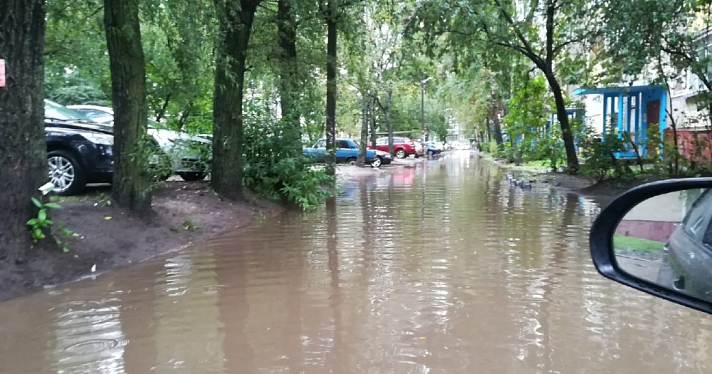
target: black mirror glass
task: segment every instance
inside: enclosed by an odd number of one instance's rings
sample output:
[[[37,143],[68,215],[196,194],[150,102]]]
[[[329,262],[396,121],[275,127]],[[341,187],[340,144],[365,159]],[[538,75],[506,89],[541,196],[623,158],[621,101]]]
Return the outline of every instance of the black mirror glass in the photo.
[[[674,293],[682,294],[700,300],[712,302],[712,192],[708,189],[696,188],[661,194],[642,201],[625,214],[616,227],[613,237],[613,250],[618,268],[636,279],[664,287]]]

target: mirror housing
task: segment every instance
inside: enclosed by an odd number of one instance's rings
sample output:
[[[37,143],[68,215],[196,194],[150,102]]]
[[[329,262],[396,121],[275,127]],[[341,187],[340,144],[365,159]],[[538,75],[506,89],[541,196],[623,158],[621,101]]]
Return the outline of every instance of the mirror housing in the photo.
[[[645,200],[664,194],[683,190],[712,188],[712,178],[691,178],[687,179],[673,179],[649,183],[633,188],[614,199],[608,206],[604,208],[594,222],[590,232],[590,247],[592,259],[599,273],[609,279],[655,296],[707,313],[712,313],[712,303],[675,290],[667,288],[653,282],[632,276],[620,267],[616,260],[613,241],[613,237],[619,224],[629,211]]]

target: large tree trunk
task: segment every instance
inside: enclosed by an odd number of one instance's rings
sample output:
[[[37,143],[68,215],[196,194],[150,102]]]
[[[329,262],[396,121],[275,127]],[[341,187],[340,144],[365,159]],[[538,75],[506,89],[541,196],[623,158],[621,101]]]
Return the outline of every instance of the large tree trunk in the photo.
[[[220,36],[216,66],[214,95],[213,99],[214,115],[213,138],[213,153],[211,183],[216,192],[230,200],[243,199],[243,183],[242,179],[243,169],[243,93],[247,51],[256,9],[259,0],[249,0],[233,1],[215,0],[216,7],[220,20]]]
[[[112,96],[114,111],[114,167],[112,196],[118,205],[126,208],[141,217],[148,218],[151,212],[151,184],[147,161],[150,155],[150,148],[146,138],[148,113],[146,98],[145,67],[144,55],[142,50],[139,20],[139,0],[104,0],[104,20],[109,54],[112,85]]]
[[[365,166],[367,149],[369,126],[369,118],[370,120],[369,111],[370,97],[366,91],[362,95],[362,123],[360,135],[359,152],[357,160],[357,166]]]
[[[328,6],[328,14],[326,18],[327,30],[327,67],[326,71],[327,77],[326,108],[326,120],[327,172],[330,176],[335,174],[335,159],[336,111],[336,97],[337,83],[336,79],[337,59],[337,30],[336,15],[337,11],[335,1],[337,0],[330,0]]]
[[[579,165],[572,133],[570,127],[568,115],[566,111],[566,107],[562,92],[561,87],[553,74],[545,74],[555,100],[557,115],[561,130],[566,154],[568,171],[573,174],[578,174]]]
[[[30,197],[39,197],[38,188],[48,180],[43,115],[43,61],[45,14],[43,0],[28,0],[22,1],[0,0],[0,59],[6,60],[6,87],[0,89],[0,177],[0,211],[0,261],[15,261],[23,257],[25,252],[32,245],[26,221],[37,214],[37,209],[31,204]]]
[[[296,106],[298,93],[297,72],[298,72],[296,42],[297,27],[292,8],[292,0],[279,0],[277,17],[278,39],[279,48],[278,55],[279,72],[280,76],[279,84],[280,94],[280,103],[282,118],[282,124],[284,125],[285,141],[289,148],[289,151],[297,154],[301,154],[301,145],[300,116]]]

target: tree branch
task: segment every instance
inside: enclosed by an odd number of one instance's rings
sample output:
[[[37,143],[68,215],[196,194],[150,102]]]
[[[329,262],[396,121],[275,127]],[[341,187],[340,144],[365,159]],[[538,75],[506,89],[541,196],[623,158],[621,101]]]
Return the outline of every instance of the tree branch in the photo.
[[[508,12],[504,8],[499,0],[494,0],[500,11],[500,12],[505,19],[512,27],[517,37],[522,43],[523,47],[530,53],[534,54],[534,51],[530,44],[524,36],[516,23]]]

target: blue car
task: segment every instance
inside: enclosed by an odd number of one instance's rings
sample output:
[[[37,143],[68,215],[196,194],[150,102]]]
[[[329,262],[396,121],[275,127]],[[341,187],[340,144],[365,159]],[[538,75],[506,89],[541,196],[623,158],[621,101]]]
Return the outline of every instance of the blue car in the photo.
[[[336,163],[355,162],[358,156],[359,150],[359,145],[353,139],[337,139],[336,142],[337,147],[335,156],[336,156]],[[387,152],[383,152],[371,150],[366,150],[366,163],[376,167],[378,167],[384,164],[389,164],[392,160],[391,156]],[[326,151],[326,139],[319,139],[315,145],[309,148],[304,148],[303,153],[307,156],[315,158],[317,161],[321,162],[325,161]]]
[[[434,155],[442,153],[443,150],[437,146],[435,142],[426,142],[424,146],[425,150],[425,154]]]

